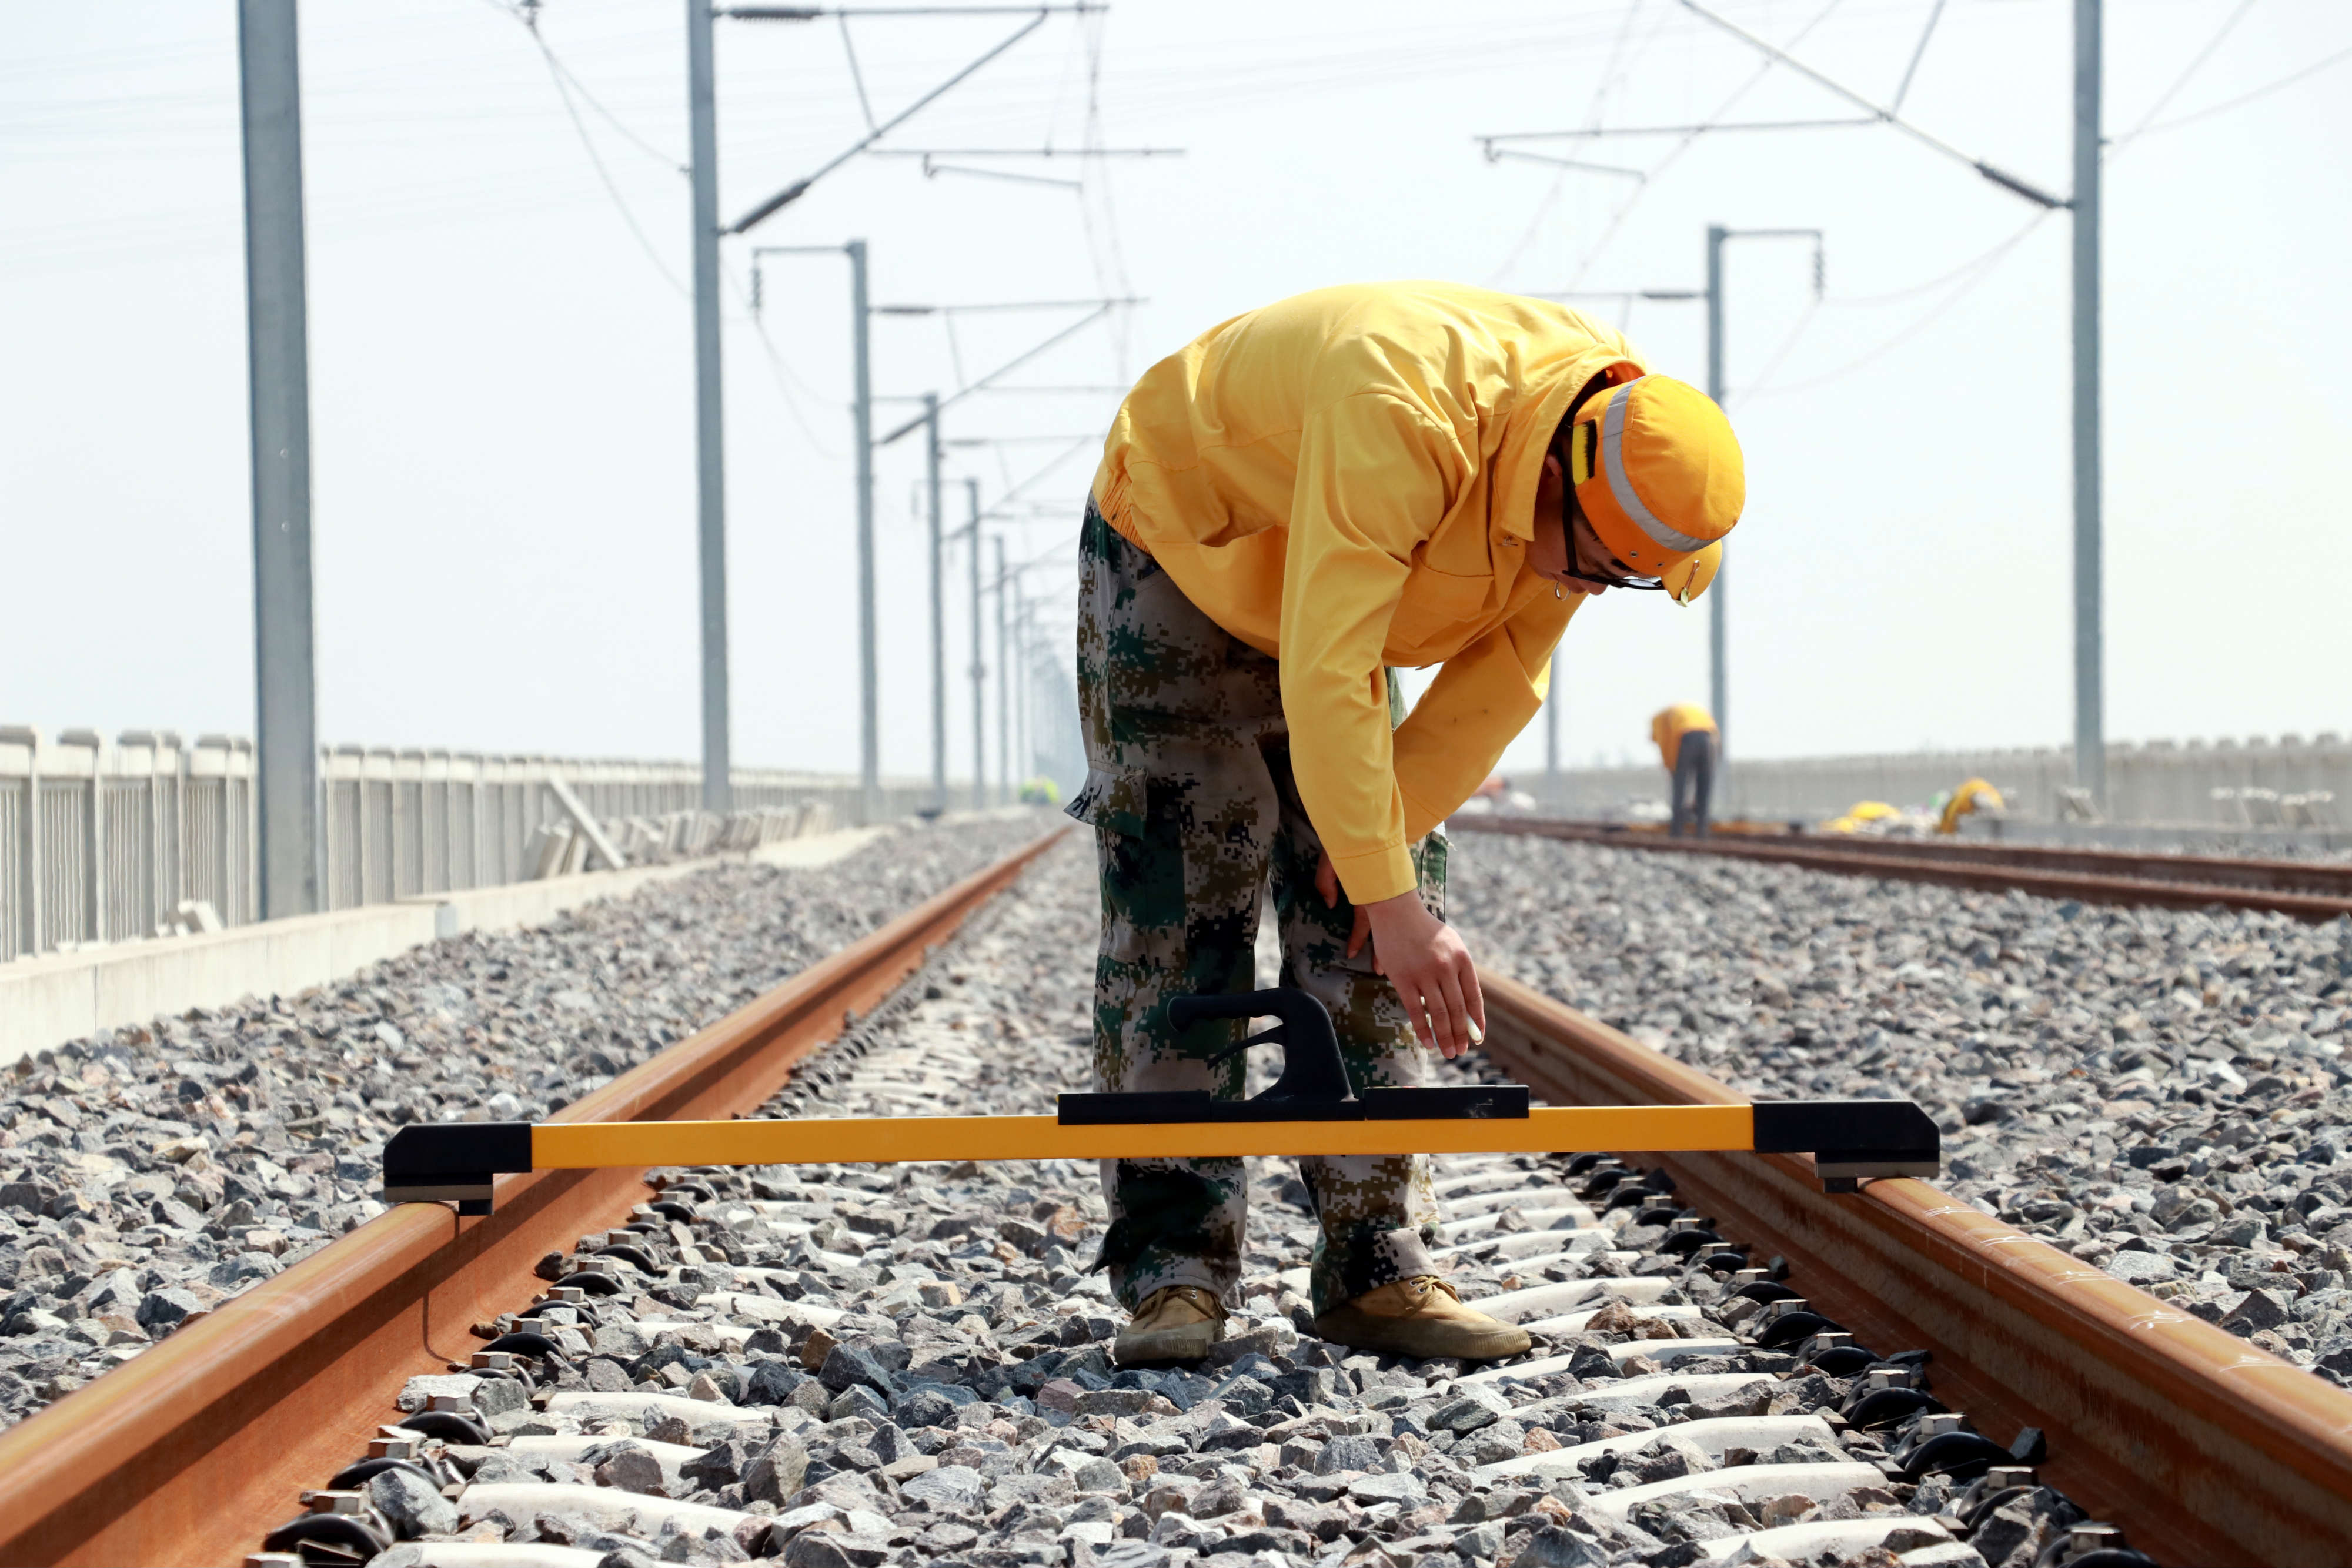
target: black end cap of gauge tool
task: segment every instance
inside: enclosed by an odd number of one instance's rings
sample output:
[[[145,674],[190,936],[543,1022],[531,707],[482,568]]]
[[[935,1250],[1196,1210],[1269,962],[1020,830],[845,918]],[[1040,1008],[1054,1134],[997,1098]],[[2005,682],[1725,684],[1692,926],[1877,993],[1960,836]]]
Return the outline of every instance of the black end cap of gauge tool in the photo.
[[[1852,1191],[1857,1178],[1896,1176],[1933,1177],[1940,1174],[1940,1132],[1932,1119],[1912,1101],[1760,1101],[1754,1103],[1752,1145],[1759,1152],[1811,1154],[1827,1191]]]
[[[531,1123],[415,1124],[398,1130],[386,1144],[383,1158],[383,1200],[390,1203],[457,1201],[461,1215],[488,1215],[496,1174],[527,1172],[532,1169]]]

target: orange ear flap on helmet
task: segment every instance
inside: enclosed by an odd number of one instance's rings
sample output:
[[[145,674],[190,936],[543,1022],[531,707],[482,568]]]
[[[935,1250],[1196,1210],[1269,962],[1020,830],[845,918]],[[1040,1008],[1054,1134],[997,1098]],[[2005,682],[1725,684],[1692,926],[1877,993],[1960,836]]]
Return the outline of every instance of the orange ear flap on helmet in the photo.
[[[1720,570],[1723,552],[1722,543],[1718,541],[1685,559],[1664,574],[1662,580],[1666,591],[1676,604],[1688,606],[1705,592]]]

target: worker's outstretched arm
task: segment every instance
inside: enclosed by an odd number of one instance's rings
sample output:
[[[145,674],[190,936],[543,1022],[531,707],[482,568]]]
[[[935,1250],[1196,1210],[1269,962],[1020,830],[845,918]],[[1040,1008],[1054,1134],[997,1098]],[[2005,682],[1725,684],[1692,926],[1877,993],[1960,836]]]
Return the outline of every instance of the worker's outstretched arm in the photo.
[[[1445,460],[1453,442],[1433,433],[1425,415],[1392,395],[1360,392],[1316,411],[1302,432],[1286,560],[1279,628],[1281,692],[1300,798],[1350,898],[1366,904],[1413,890],[1416,879],[1393,768],[1382,649],[1410,575],[1412,554],[1440,522],[1463,478]]]
[[[1533,599],[1508,621],[1448,660],[1392,739],[1393,773],[1404,805],[1407,841],[1416,841],[1457,810],[1492,772],[1508,744],[1538,711],[1547,693],[1550,657],[1583,595],[1557,599],[1547,590]]]
[[[1421,411],[1385,393],[1358,393],[1318,410],[1303,430],[1286,555],[1280,630],[1282,696],[1300,798],[1348,895],[1367,915],[1377,964],[1395,987],[1419,1039],[1452,1058],[1469,1047],[1471,1024],[1485,1025],[1475,967],[1458,936],[1429,914],[1419,898],[1402,797],[1394,776],[1382,649],[1409,578],[1413,551],[1433,533],[1468,478],[1459,444]]]
[[[1560,601],[1546,593],[1507,623],[1449,662],[1391,741],[1408,842],[1425,834],[1475,789],[1546,695],[1550,653],[1580,598]],[[1415,1030],[1451,1059],[1475,1041],[1466,1022],[1474,1019],[1482,1037],[1486,1017],[1474,967],[1457,935],[1428,914],[1416,894],[1358,906],[1347,952],[1351,958],[1370,940],[1377,968],[1395,980],[1402,995],[1431,995],[1410,988],[1433,983],[1442,993],[1450,978],[1461,988],[1458,1032],[1427,1030],[1416,1015]],[[1328,904],[1336,902],[1338,884],[1327,857],[1318,884]],[[1390,955],[1402,955],[1416,967],[1402,978],[1391,966]]]

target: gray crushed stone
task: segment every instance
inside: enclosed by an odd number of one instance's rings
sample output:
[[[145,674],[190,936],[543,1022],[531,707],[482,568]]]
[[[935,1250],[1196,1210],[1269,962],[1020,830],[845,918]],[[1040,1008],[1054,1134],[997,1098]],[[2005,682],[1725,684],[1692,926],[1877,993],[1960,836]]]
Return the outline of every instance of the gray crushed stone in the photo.
[[[1755,1094],[1836,1097],[1896,1093],[1924,1104],[1944,1131],[1948,1191],[2340,1385],[2352,1377],[2352,920],[2313,925],[2272,914],[2124,908],[1840,876],[1781,865],[1464,835],[1455,837],[1452,912],[1480,959],[1608,1021],[1659,1050]]]
[[[14,1422],[166,1336],[178,1326],[377,1214],[382,1142],[404,1122],[455,1118],[532,1119],[556,1110],[1035,835],[1042,821],[986,820],[898,831],[827,867],[787,870],[740,862],[579,909],[542,927],[437,941],[328,987],[109,1031],[19,1061],[0,1081],[0,1424]]]
[[[453,1527],[400,1482],[360,1504],[386,1543],[378,1568],[423,1568],[466,1547],[573,1552],[580,1566],[779,1559],[795,1568],[1045,1564],[1095,1568],[1591,1564],[1680,1568],[1728,1548],[1738,1563],[2029,1568],[2079,1514],[2034,1487],[1993,1497],[1902,1466],[1914,1422],[1866,1431],[1842,1416],[1863,1386],[1755,1343],[1765,1318],[1734,1276],[1666,1246],[1679,1211],[1661,1177],[1541,1156],[1444,1156],[1437,1181],[1451,1213],[1442,1256],[1462,1293],[1528,1325],[1535,1349],[1497,1371],[1362,1354],[1317,1338],[1303,1290],[1314,1224],[1288,1161],[1252,1161],[1252,1222],[1228,1340],[1200,1367],[1120,1370],[1108,1354],[1121,1317],[1091,1264],[1106,1218],[1096,1168],[1070,1162],[684,1170],[655,1173],[661,1197],[541,1268],[551,1287],[529,1312],[476,1327],[481,1336],[529,1330],[550,1343],[515,1363],[415,1379],[401,1402],[478,1424],[418,1440],[410,1457],[457,1511]],[[1055,1091],[1085,1082],[1096,913],[1090,847],[1074,839],[986,909],[888,1006],[801,1071],[769,1115],[1045,1113]],[[1987,1553],[1956,1540],[1981,1500]]]

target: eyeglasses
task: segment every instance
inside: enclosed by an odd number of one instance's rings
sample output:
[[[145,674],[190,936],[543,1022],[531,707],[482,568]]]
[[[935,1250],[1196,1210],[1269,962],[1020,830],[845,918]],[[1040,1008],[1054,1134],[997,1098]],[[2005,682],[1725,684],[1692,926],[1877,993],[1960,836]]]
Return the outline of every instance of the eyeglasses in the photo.
[[[1654,578],[1631,578],[1578,571],[1572,566],[1564,573],[1571,580],[1620,590],[1664,591],[1666,586],[1661,580]]]
[[[1563,486],[1561,508],[1564,542],[1570,561],[1565,575],[1574,580],[1611,589],[1664,591],[1666,586],[1660,578],[1619,576],[1578,570],[1576,563],[1577,539],[1575,526],[1580,517],[1575,508],[1573,489]]]

